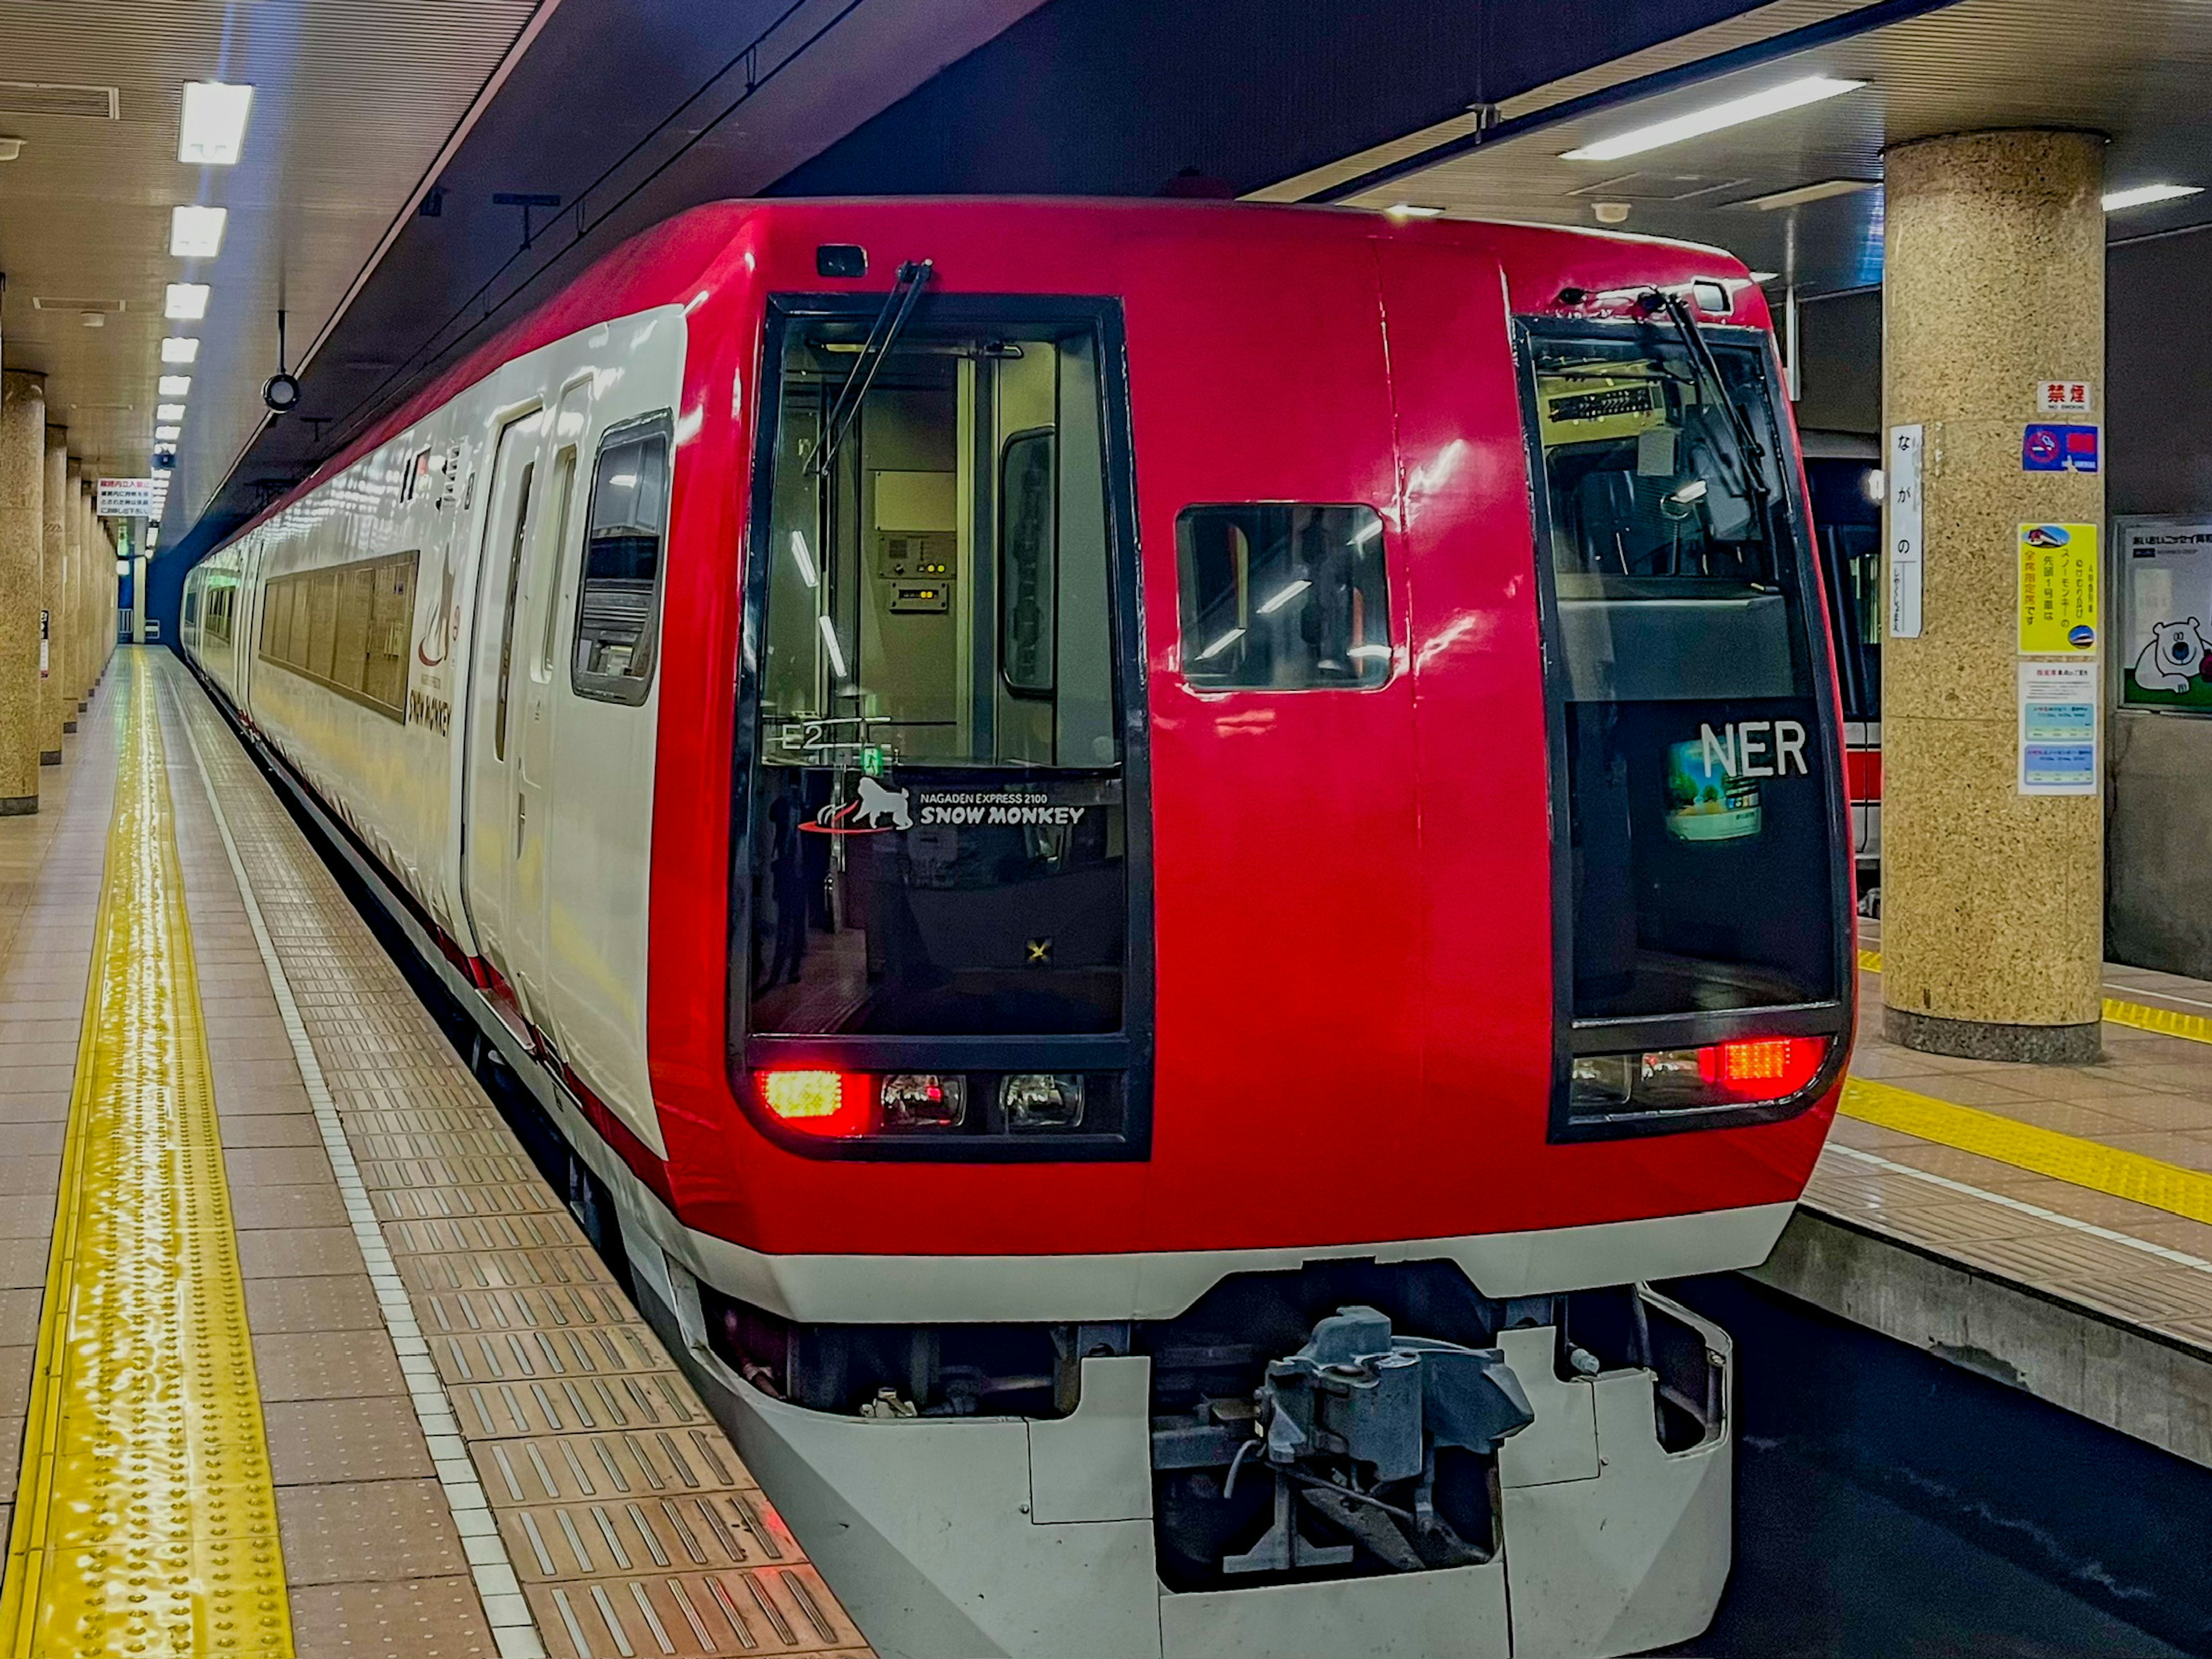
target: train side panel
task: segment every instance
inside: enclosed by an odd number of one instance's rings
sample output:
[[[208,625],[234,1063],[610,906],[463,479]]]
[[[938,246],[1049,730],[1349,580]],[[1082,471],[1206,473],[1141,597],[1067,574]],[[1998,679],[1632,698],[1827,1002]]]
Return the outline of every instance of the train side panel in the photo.
[[[203,562],[187,585],[196,597],[185,647],[271,749],[314,791],[433,924],[643,1143],[662,1150],[646,1065],[647,886],[657,706],[575,695],[570,672],[595,459],[608,428],[658,415],[674,426],[685,330],[678,307],[588,328],[500,367]],[[361,661],[388,644],[404,653],[397,691],[364,684]],[[376,582],[406,590],[404,618],[362,613],[359,594]],[[207,593],[236,585],[230,638],[209,638]],[[503,655],[508,670],[507,733],[489,724]],[[526,761],[539,809],[535,823],[515,810]],[[536,989],[527,1007],[511,1000],[518,978]],[[386,644],[363,645],[370,629],[390,630]]]

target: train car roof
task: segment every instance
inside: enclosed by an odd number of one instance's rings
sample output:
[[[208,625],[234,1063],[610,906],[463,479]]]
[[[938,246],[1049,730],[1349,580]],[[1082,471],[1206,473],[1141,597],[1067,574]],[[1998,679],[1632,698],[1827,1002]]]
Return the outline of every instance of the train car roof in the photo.
[[[1450,249],[1496,258],[1504,273],[1510,307],[1517,313],[1574,310],[1559,303],[1562,292],[1614,293],[1708,277],[1746,285],[1748,273],[1736,256],[1717,247],[1612,231],[1506,222],[1408,218],[1360,209],[1183,199],[957,197],[738,199],[702,204],[641,232],[594,261],[568,285],[453,365],[223,539],[222,547],[236,543],[508,362],[589,326],[665,304],[687,304],[713,288],[744,232],[760,228],[796,241],[894,244],[863,278],[813,286],[862,292],[887,289],[897,258],[930,256],[946,289],[961,291],[960,252],[988,246],[1002,259],[1014,217],[1025,221],[1018,239],[1031,243],[1127,230],[1140,221],[1146,239],[1267,243],[1363,240]],[[1750,315],[1764,324],[1767,313],[1754,285]]]

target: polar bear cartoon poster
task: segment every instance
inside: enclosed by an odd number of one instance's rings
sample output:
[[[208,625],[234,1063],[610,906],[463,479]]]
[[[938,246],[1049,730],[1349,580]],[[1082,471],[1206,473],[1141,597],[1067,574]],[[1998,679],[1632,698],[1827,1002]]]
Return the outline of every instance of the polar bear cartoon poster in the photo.
[[[2123,706],[2212,713],[2212,521],[2124,517],[2114,523],[2123,611],[2121,696]]]

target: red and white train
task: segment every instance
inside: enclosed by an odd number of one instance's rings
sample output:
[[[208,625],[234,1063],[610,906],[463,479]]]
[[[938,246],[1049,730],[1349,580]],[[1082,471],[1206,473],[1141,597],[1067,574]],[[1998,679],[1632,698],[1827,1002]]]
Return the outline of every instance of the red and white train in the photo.
[[[1850,854],[1834,671],[1800,465],[1759,292],[1727,255],[1632,238],[1226,204],[967,201],[732,203],[690,211],[619,250],[244,529],[189,575],[182,633],[187,655],[482,1024],[610,1196],[637,1290],[869,1637],[886,1656],[1607,1655],[1686,1639],[1708,1622],[1730,1561],[1730,1342],[1645,1282],[1755,1264],[1774,1243],[1822,1144],[1854,1025]]]

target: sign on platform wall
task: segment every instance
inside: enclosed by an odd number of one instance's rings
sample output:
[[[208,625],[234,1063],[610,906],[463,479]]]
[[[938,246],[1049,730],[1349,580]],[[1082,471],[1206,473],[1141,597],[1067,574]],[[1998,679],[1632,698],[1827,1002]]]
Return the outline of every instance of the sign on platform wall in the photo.
[[[2099,639],[2099,526],[2094,524],[2021,524],[2018,532],[2018,650],[2021,654],[2070,656],[2094,653]]]
[[[2037,388],[2037,407],[2039,413],[2088,416],[2094,410],[2094,391],[2092,383],[2078,380],[2067,380],[2041,381]]]
[[[137,478],[100,478],[96,483],[96,512],[98,516],[130,519],[159,517],[166,489],[165,482],[151,477]]]
[[[1899,638],[1917,638],[1922,631],[1923,515],[1923,480],[1924,427],[1913,423],[1890,428],[1887,453],[1887,529],[1889,542],[1889,635]]]
[[[2120,647],[2123,664],[2119,684],[2121,706],[2212,714],[2212,671],[2205,660],[2212,644],[2212,520],[2123,516],[2114,520],[2118,568]]]
[[[2077,661],[2021,660],[2018,667],[2019,791],[2023,795],[2092,795],[2100,791],[2098,759],[2099,670],[2095,661]]]
[[[2027,471],[2070,471],[2093,473],[2100,471],[2100,429],[2093,424],[2029,423],[2024,429],[2021,467]]]

